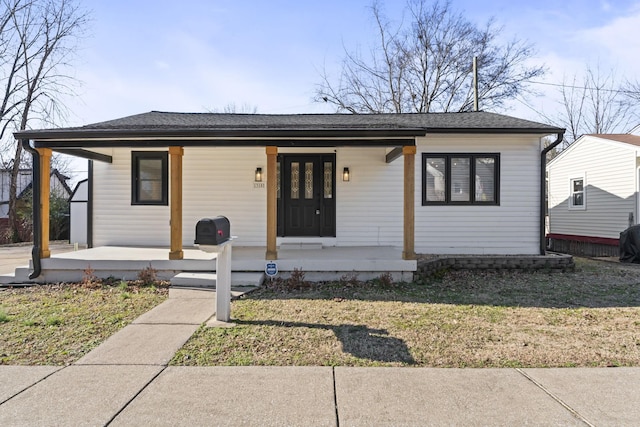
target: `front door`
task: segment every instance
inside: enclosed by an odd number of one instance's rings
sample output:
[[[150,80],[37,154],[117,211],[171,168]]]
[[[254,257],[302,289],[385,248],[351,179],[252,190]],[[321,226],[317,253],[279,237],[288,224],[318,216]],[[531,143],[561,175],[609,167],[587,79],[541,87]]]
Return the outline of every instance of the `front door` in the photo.
[[[278,215],[278,236],[335,236],[335,154],[311,155],[294,155],[284,154],[279,157],[280,168]]]

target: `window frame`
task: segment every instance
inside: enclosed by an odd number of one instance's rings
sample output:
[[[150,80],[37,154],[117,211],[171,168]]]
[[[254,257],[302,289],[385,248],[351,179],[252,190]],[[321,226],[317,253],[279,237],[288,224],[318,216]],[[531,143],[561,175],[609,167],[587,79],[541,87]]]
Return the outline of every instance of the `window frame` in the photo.
[[[422,154],[422,206],[447,205],[478,206],[500,206],[500,153],[469,153],[465,152],[457,153],[442,153],[426,152]],[[476,188],[475,172],[476,168],[476,158],[494,158],[494,200],[488,201],[475,200]],[[453,158],[468,158],[470,163],[469,172],[469,187],[470,201],[455,201],[451,200],[451,175],[452,171],[451,164]],[[445,201],[427,201],[427,173],[426,171],[427,161],[430,158],[442,158],[445,162]]]
[[[573,178],[569,178],[569,189],[568,208],[569,210],[582,211],[586,210],[587,202],[587,191],[586,178],[585,174],[580,176],[574,176]],[[575,181],[582,181],[582,205],[574,205],[574,195],[580,193],[573,190]]]
[[[131,205],[168,206],[168,201],[168,152],[164,151],[131,151]],[[140,170],[139,166],[141,160],[161,160],[161,199],[157,200],[140,200],[139,188],[138,184],[140,180]]]

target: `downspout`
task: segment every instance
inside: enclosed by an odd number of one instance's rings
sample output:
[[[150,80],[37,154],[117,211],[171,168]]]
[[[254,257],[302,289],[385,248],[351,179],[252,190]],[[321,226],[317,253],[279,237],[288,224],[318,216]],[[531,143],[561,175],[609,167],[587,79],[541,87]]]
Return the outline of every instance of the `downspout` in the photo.
[[[93,248],[93,187],[94,175],[93,171],[94,161],[89,159],[88,164],[88,181],[87,204],[87,232],[86,236],[87,244],[87,248]]]
[[[546,159],[548,152],[555,148],[555,147],[563,141],[564,132],[562,132],[557,134],[556,140],[548,146],[542,150],[541,154],[540,187],[540,254],[545,256],[546,250],[545,228],[546,222],[546,198],[547,194],[546,189]]]
[[[41,173],[40,168],[40,157],[38,151],[31,147],[29,140],[26,139],[21,141],[23,149],[32,154],[32,169],[33,173],[32,180],[32,195],[33,199],[32,204],[32,211],[33,237],[34,245],[32,249],[32,258],[34,270],[29,276],[29,279],[35,279],[40,276],[41,272],[40,246],[41,242],[42,226],[41,221],[40,190],[40,177]]]

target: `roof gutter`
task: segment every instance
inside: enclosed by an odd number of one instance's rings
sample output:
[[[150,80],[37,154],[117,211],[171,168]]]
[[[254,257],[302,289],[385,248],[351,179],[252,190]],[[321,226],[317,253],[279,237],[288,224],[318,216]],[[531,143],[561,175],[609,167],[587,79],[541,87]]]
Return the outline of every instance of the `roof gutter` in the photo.
[[[32,154],[32,168],[33,172],[32,185],[32,195],[33,199],[32,204],[32,211],[33,237],[34,245],[32,249],[33,272],[29,275],[29,279],[35,279],[41,275],[41,261],[40,257],[41,249],[41,239],[42,233],[41,214],[40,195],[41,191],[40,184],[41,179],[40,158],[38,151],[32,148],[28,139],[23,139],[21,142],[24,150]]]
[[[207,139],[242,138],[263,140],[285,138],[372,138],[408,138],[425,135],[424,128],[339,128],[262,128],[258,127],[234,128],[191,128],[169,127],[158,127],[156,128],[82,128],[35,130],[26,130],[13,133],[16,138],[27,138],[40,141],[49,140],[65,141],[70,140],[86,140],[155,139],[159,138],[178,139],[192,138]]]
[[[540,166],[541,164],[540,177],[540,254],[545,256],[546,250],[545,228],[546,222],[546,169],[546,160],[548,152],[555,148],[555,147],[563,141],[564,132],[559,132],[555,141],[541,151],[541,159]]]

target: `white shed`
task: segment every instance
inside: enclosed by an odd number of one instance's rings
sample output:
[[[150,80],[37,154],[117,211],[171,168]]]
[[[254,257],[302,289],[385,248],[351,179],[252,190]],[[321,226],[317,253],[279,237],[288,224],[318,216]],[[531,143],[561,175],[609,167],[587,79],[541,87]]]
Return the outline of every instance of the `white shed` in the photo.
[[[82,245],[87,245],[88,215],[88,204],[89,200],[88,183],[88,178],[77,183],[70,199],[70,243]]]

